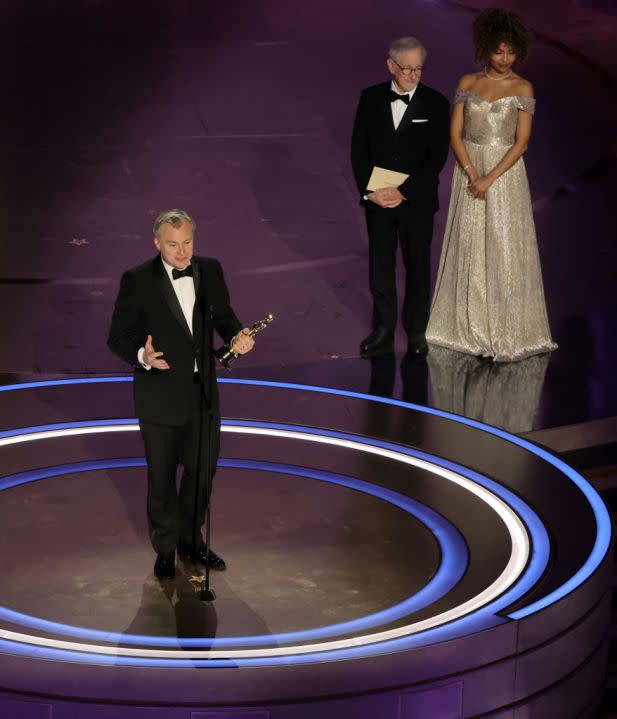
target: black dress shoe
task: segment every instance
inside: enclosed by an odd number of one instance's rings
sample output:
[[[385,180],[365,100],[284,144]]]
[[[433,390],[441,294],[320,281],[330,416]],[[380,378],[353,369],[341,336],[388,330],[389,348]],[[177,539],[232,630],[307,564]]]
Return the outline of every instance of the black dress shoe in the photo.
[[[190,545],[178,544],[178,555],[182,558],[190,558],[193,562],[205,565],[207,563],[210,568],[221,571],[226,569],[226,562],[212,550],[210,550],[207,556],[205,544],[202,543],[195,553]]]
[[[420,357],[425,356],[428,352],[428,347],[425,339],[423,335],[419,336],[414,336],[409,338],[408,343],[407,355],[411,357]]]
[[[175,565],[175,552],[165,552],[157,554],[157,558],[154,565],[154,575],[161,581],[168,581],[174,579],[176,574]]]
[[[369,355],[373,353],[388,350],[386,351],[391,351],[393,346],[394,335],[393,331],[382,328],[377,328],[360,343],[360,353],[363,355]]]

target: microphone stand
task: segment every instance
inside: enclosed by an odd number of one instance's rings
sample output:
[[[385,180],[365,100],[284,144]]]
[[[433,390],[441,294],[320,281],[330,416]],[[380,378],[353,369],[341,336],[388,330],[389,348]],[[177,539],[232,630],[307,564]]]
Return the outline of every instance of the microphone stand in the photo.
[[[212,426],[213,418],[211,414],[208,420],[208,452],[206,474],[206,484],[205,489],[207,498],[205,523],[206,527],[205,552],[206,558],[205,571],[200,590],[200,601],[210,602],[216,600],[216,594],[210,587],[210,566],[209,562],[211,538],[211,502],[212,480],[214,471],[212,467]],[[200,434],[200,444],[202,439]]]
[[[206,514],[205,518],[206,530],[205,550],[206,556],[205,572],[200,589],[200,600],[210,602],[217,598],[214,592],[210,587],[210,567],[209,563],[210,549],[211,514],[211,495],[213,471],[211,460],[212,456],[212,414],[208,421],[208,452],[205,488],[207,495]],[[194,517],[197,518],[199,492],[203,447],[204,394],[200,382],[200,404],[197,473],[198,480],[196,484]],[[223,346],[215,355],[227,369],[238,356],[233,350],[231,344]],[[268,314],[264,319],[255,323],[249,330],[249,336],[253,336],[264,329],[274,318],[272,314]],[[206,312],[204,316],[200,346],[202,369],[205,361],[210,362],[210,357],[206,358],[204,351],[206,327]],[[197,554],[197,542],[201,543],[201,528],[194,528],[193,537],[193,555]],[[214,395],[212,383],[217,381],[213,365],[210,380],[210,397]],[[208,309],[208,317],[212,317],[214,308],[211,304]]]
[[[206,531],[205,552],[206,558],[205,571],[200,590],[200,600],[207,602],[215,601],[216,595],[210,587],[210,568],[209,564],[210,544],[211,497],[212,477],[212,414],[208,419],[207,444],[208,454],[207,459],[205,488],[206,494]],[[199,430],[197,444],[197,457],[195,497],[194,508],[192,549],[193,557],[197,557],[201,542],[201,527],[196,527],[198,515],[202,468],[203,464],[203,429],[205,410],[203,376],[203,371],[199,384]],[[206,313],[204,312],[202,327],[202,336],[199,343],[200,359],[202,370],[206,361],[210,362],[210,357],[206,358],[204,354],[206,327]],[[212,316],[212,306],[210,305],[208,313]],[[209,382],[212,384],[212,374]],[[214,373],[214,366],[210,369]]]

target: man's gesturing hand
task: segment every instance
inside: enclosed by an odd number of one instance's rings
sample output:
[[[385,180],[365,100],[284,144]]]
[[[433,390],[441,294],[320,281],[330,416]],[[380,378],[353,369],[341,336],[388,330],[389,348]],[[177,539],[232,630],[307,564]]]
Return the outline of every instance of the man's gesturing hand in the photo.
[[[233,338],[230,344],[230,348],[237,354],[241,355],[245,354],[251,350],[255,343],[253,337],[249,335],[249,328],[244,328]]]
[[[152,341],[152,336],[148,334],[147,340],[144,346],[144,352],[143,359],[144,363],[154,368],[161,370],[166,370],[170,368],[167,362],[163,359],[159,359],[165,353],[161,352],[158,352],[154,349]]]

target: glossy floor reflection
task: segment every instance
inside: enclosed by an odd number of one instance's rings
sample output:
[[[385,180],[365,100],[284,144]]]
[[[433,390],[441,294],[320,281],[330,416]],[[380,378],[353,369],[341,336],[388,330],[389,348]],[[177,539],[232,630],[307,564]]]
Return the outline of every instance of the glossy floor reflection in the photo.
[[[443,348],[432,347],[428,357],[432,395],[434,407],[499,427],[514,433],[532,432],[537,414],[550,355],[544,354],[531,357],[518,362],[497,363]]]
[[[427,358],[414,358],[404,353],[387,353],[368,358],[337,358],[296,365],[290,364],[278,367],[247,366],[240,360],[231,372],[221,371],[220,377],[242,377],[320,385],[360,392],[431,406],[484,422],[517,433],[586,422],[617,415],[617,382],[612,367],[611,335],[607,335],[607,341],[596,347],[587,343],[567,343],[555,352],[511,363],[497,363],[443,348],[431,347]]]
[[[395,393],[397,365],[400,372],[401,388],[400,399],[406,402],[425,405],[429,404],[433,407],[496,426],[514,433],[528,432],[533,429],[538,410],[550,355],[546,354],[511,363],[499,363],[439,347],[432,347],[426,359],[412,357],[405,353],[399,361],[394,353],[379,355],[369,359],[371,370],[368,394],[393,398]]]

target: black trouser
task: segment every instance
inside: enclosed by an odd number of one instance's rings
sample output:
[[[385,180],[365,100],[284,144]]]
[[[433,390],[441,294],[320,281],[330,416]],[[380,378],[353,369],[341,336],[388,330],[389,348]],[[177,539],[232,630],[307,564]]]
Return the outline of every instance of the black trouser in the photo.
[[[424,334],[428,320],[430,305],[430,250],[432,237],[434,213],[411,206],[405,202],[398,207],[392,209],[366,207],[366,217],[369,240],[369,271],[370,287],[373,299],[372,329],[383,328],[394,332],[397,315],[396,272],[395,273],[397,245],[400,243],[404,265],[406,270],[405,293],[401,317],[403,326],[409,337]]]
[[[150,538],[156,553],[173,551],[179,543],[190,545],[195,541],[201,541],[201,527],[204,522],[208,499],[207,489],[215,472],[220,443],[220,417],[209,414],[205,401],[200,405],[202,387],[196,377],[189,420],[182,426],[172,426],[140,421],[140,429],[144,444],[148,470],[147,474],[148,482],[147,510]],[[197,481],[198,453],[200,425],[202,436],[202,452],[199,483]],[[176,485],[176,472],[179,464],[183,465],[184,469],[178,491]],[[208,469],[210,478],[208,483]]]
[[[428,394],[428,365],[425,357],[415,357],[405,354],[400,362],[400,373],[402,381],[402,400],[406,402],[426,405]],[[386,397],[394,397],[396,366],[396,354],[392,353],[379,354],[370,358],[371,370],[368,394]]]

